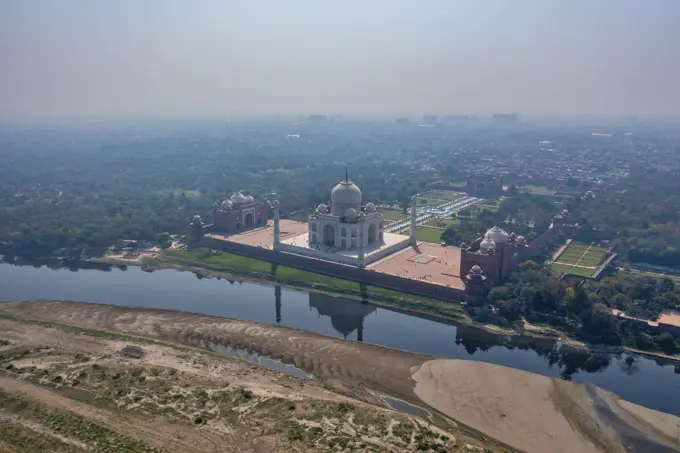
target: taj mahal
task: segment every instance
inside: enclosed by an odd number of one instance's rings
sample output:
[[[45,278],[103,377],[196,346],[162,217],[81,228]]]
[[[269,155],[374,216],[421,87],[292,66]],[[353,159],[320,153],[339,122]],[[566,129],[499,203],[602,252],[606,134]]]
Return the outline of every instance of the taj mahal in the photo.
[[[276,237],[278,218],[278,205],[274,209],[274,229],[275,233],[274,244],[275,249],[326,260],[363,267],[391,253],[407,247],[413,242],[414,236],[410,237],[399,234],[384,233],[384,218],[373,203],[369,202],[364,205],[362,192],[357,185],[350,180],[346,171],[345,178],[336,184],[331,191],[330,206],[323,203],[317,206],[309,217],[307,232],[284,240]]]
[[[345,179],[341,181],[331,190],[331,205],[320,204],[309,218],[309,244],[314,245],[322,245],[328,248],[334,249],[351,250],[366,246],[383,240],[383,217],[377,210],[374,204],[369,202],[362,207],[362,192],[346,175]]]

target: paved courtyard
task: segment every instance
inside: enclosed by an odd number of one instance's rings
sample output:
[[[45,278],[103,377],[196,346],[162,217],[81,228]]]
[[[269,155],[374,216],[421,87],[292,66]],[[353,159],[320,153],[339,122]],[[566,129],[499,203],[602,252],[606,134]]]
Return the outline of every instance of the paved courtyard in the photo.
[[[269,220],[267,227],[256,229],[233,235],[209,234],[205,236],[263,248],[271,249],[273,245],[273,221]],[[308,228],[308,223],[282,219],[280,222],[280,237],[282,241],[287,239],[307,232]]]
[[[460,272],[461,250],[456,247],[443,247],[439,245],[420,242],[417,247],[410,247],[387,257],[369,266],[369,270],[386,273],[403,277],[460,289],[464,289],[463,283],[459,276]]]

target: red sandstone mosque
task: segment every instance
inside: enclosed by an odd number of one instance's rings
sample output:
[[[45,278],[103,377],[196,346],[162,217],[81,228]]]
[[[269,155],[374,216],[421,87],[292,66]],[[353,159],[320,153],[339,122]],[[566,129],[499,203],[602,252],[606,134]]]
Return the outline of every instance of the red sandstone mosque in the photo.
[[[200,228],[206,232],[216,232],[228,234],[235,234],[249,229],[266,226],[269,213],[269,208],[266,202],[257,203],[251,195],[244,195],[240,191],[235,193],[229,198],[213,206],[213,223],[209,225],[204,226],[201,218],[197,215],[194,216],[191,224],[192,230]]]

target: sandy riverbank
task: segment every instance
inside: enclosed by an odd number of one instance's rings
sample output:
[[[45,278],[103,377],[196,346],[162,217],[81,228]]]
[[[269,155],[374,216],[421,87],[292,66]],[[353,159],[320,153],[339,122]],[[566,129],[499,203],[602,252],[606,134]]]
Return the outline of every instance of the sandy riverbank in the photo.
[[[394,453],[423,450],[424,444],[455,453],[510,452],[478,439],[465,439],[454,426],[436,427],[424,420],[329,390],[320,381],[302,380],[235,359],[169,342],[142,338],[99,330],[86,330],[53,322],[29,321],[16,314],[21,310],[9,310],[15,315],[7,317],[6,304],[0,305],[0,453],[12,453],[46,451],[51,453],[120,452],[139,453],[153,451],[186,453],[223,452],[258,453],[266,452],[301,453],[346,451]],[[76,304],[46,304],[50,308],[65,312]],[[100,318],[93,311],[94,319],[87,325],[113,325]],[[135,317],[140,323],[133,331],[145,331],[143,317]],[[256,336],[267,332],[254,330]],[[122,319],[119,326],[128,324]]]
[[[579,453],[646,451],[680,451],[680,418],[641,407],[631,403],[612,398],[615,403],[610,405],[618,416],[617,420],[605,419],[592,403],[592,398],[585,386],[491,364],[453,360],[434,360],[425,363],[414,372],[415,392],[425,403],[467,425],[472,426],[501,441],[528,452]],[[638,430],[643,438],[638,449],[624,449],[627,439],[622,439],[632,430]],[[599,389],[603,395],[612,395]]]
[[[647,445],[670,447],[669,452],[680,451],[680,418],[648,410],[606,394],[603,398],[613,401],[616,417],[606,416],[589,402],[594,399],[583,386],[540,376],[500,366],[461,360],[445,360],[372,345],[335,339],[308,332],[250,322],[187,313],[68,302],[22,302],[0,304],[0,313],[22,317],[161,339],[204,348],[209,343],[242,348],[292,364],[317,377],[328,388],[348,396],[376,403],[374,396],[367,389],[376,390],[422,406],[426,405],[460,424],[458,434],[462,438],[473,438],[484,432],[483,442],[494,445],[491,438],[501,441],[493,447],[505,452],[503,444],[529,452],[543,453],[562,452],[648,452]],[[622,450],[627,434],[634,431],[640,433],[646,443],[634,450]]]

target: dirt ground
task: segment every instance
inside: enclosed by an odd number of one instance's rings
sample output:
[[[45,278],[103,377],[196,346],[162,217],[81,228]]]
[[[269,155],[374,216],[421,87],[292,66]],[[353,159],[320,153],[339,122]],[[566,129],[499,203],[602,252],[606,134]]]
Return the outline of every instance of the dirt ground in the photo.
[[[208,351],[185,346],[193,343],[201,335],[188,314],[146,311],[111,311],[97,305],[66,303],[0,304],[0,432],[0,452],[79,452],[90,451],[113,452],[323,452],[328,451],[391,452],[414,451],[477,452],[506,452],[483,441],[458,436],[454,425],[439,427],[427,421],[349,396],[357,391],[355,378],[348,378],[344,395],[326,388],[321,380],[300,379]],[[116,326],[118,333],[127,330],[157,338],[181,325],[182,318],[188,328],[176,333],[178,339],[191,340],[181,344],[95,329]],[[266,334],[265,326],[251,326],[247,331],[256,337]],[[32,314],[30,321],[18,314],[25,309]],[[78,328],[75,321],[87,317],[91,320]],[[181,316],[159,329],[158,322],[169,321],[174,316]],[[68,326],[55,321],[62,317],[71,321]],[[295,336],[288,333],[290,344],[297,344]],[[212,319],[220,325],[228,320]],[[328,367],[327,376],[336,375]],[[296,347],[304,349],[306,342]]]
[[[49,352],[15,358],[15,366],[35,374],[46,368],[51,384],[57,371],[64,382],[78,376],[80,364],[62,365],[62,357],[80,351],[107,369],[106,376],[115,375],[117,367],[144,363],[146,383],[156,372],[171,389],[161,396],[144,387],[142,394],[110,383],[97,389],[97,382],[87,384],[92,391],[123,391],[116,404],[140,414],[159,414],[170,418],[171,431],[177,425],[196,430],[192,423],[199,416],[202,434],[231,432],[230,442],[244,446],[227,451],[304,451],[314,445],[309,451],[338,451],[348,441],[355,451],[466,451],[506,452],[520,450],[533,453],[587,452],[675,452],[680,442],[680,418],[644,409],[605,393],[589,394],[586,387],[500,366],[460,360],[445,360],[367,344],[340,340],[283,327],[187,313],[68,302],[40,302],[0,303],[0,338],[13,343],[0,348],[0,353],[19,344],[37,346],[51,345]],[[217,345],[244,349],[293,365],[316,377],[317,381],[298,379],[205,352]],[[433,416],[423,430],[418,419],[385,409],[376,391],[429,409]],[[143,360],[121,359],[116,351],[133,342],[146,350]],[[268,419],[263,413],[284,413],[290,400],[305,409],[284,421]],[[278,446],[274,449],[246,450],[247,445],[271,440]],[[190,399],[182,383],[204,390],[212,398],[192,394]],[[352,421],[338,406],[345,403],[354,407]],[[173,370],[184,378],[174,382],[166,370]],[[171,404],[178,394],[187,399],[181,406]],[[637,447],[622,447],[633,434]],[[151,445],[166,445],[149,435]],[[444,446],[443,436],[455,443]],[[137,371],[125,371],[130,380]],[[255,427],[260,425],[273,427],[263,431]],[[659,445],[669,449],[648,449]],[[251,393],[245,402],[243,392]]]

